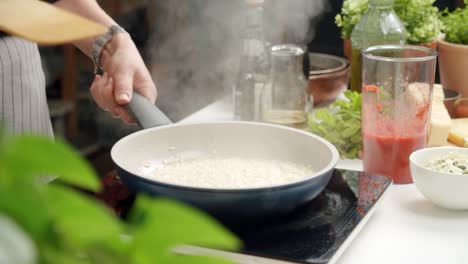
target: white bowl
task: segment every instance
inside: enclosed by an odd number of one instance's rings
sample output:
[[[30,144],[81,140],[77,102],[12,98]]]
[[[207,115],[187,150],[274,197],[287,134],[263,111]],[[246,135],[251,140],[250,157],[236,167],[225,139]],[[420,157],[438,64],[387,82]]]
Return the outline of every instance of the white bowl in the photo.
[[[429,148],[423,149],[413,152],[410,156],[410,166],[411,174],[415,184],[421,193],[428,199],[438,206],[449,209],[458,210],[468,210],[468,175],[446,173],[440,172],[425,168],[426,164],[431,161],[451,152],[456,152],[468,155],[468,148],[450,147],[438,147],[436,148]]]

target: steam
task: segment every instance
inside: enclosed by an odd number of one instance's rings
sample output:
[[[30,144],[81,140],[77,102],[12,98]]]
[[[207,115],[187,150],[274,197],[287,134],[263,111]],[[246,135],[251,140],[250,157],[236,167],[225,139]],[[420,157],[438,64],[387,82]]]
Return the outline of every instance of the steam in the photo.
[[[315,25],[322,15],[328,8],[328,1],[322,0],[290,0],[286,1],[282,0],[271,0],[265,2],[266,16],[266,21],[268,24],[267,31],[270,39],[274,44],[284,42],[295,44],[301,46],[307,45],[315,36],[316,30]]]
[[[158,105],[175,121],[180,119],[231,92],[232,87],[237,72],[240,48],[240,32],[242,28],[245,3],[241,0],[193,0],[189,1],[179,0],[152,0],[155,23],[147,50],[151,59],[152,73],[158,88]],[[264,0],[264,22],[266,39],[270,44],[291,43],[305,47],[314,37],[316,32],[315,25],[321,14],[327,10],[327,0]]]

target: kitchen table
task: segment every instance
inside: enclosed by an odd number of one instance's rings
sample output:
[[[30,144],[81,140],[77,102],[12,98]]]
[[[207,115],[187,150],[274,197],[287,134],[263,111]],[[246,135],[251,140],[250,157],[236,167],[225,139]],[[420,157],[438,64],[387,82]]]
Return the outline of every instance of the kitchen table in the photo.
[[[436,207],[423,197],[414,184],[393,185],[381,200],[373,215],[352,240],[336,263],[342,264],[409,263],[422,263],[426,264],[437,263],[464,264],[468,263],[468,211],[451,211]],[[224,121],[232,119],[232,106],[230,98],[226,97],[196,112],[184,119],[180,123],[190,123],[206,121]],[[338,163],[339,168],[358,170],[362,170],[362,162],[358,160],[343,160]]]

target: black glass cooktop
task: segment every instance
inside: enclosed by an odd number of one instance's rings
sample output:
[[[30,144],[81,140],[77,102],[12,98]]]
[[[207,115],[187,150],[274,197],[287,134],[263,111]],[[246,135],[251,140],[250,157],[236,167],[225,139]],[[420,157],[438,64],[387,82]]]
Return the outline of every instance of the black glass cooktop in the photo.
[[[269,259],[283,260],[294,263],[328,263],[343,251],[345,242],[360,224],[364,224],[364,219],[370,216],[370,211],[392,182],[384,176],[373,175],[360,172],[336,169],[326,189],[316,198],[289,215],[266,222],[259,223],[255,225],[241,225],[229,228],[244,242],[244,247],[241,253],[262,258],[259,260],[241,261],[247,263],[266,263],[264,258]]]

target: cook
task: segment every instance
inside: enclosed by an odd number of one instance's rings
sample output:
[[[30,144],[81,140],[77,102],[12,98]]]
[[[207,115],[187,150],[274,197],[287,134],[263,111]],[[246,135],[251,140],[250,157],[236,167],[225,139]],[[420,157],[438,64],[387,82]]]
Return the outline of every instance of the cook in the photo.
[[[137,49],[130,36],[110,17],[101,9],[95,0],[59,0],[54,5],[95,21],[108,27],[110,31],[99,37],[82,40],[72,43],[85,54],[92,58],[98,68],[101,68],[104,74],[96,75],[90,89],[93,99],[101,108],[128,123],[134,122],[132,118],[122,106],[127,104],[131,98],[133,88],[153,102],[156,100],[156,87]],[[0,125],[10,134],[35,134],[53,137],[53,133],[47,104],[45,88],[45,79],[37,44],[0,32]]]

